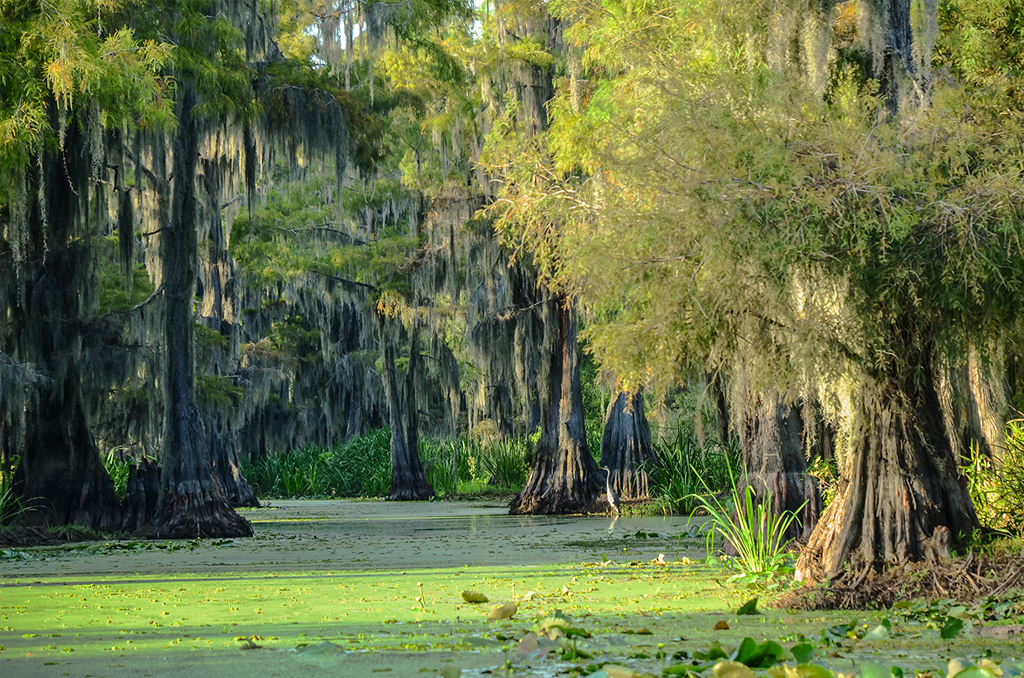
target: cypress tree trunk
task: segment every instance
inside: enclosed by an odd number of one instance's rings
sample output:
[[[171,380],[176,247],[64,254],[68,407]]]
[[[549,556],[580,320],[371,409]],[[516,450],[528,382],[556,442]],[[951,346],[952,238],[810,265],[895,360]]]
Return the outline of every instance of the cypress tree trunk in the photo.
[[[120,527],[120,506],[89,427],[86,402],[97,391],[106,395],[106,384],[90,392],[91,378],[83,374],[84,366],[102,365],[119,350],[119,336],[100,332],[87,315],[95,309],[96,291],[92,269],[93,254],[90,248],[94,225],[89,223],[89,136],[76,124],[68,126],[64,147],[55,154],[47,153],[34,171],[36,185],[66,188],[44,191],[43,202],[25,210],[23,258],[14,257],[11,248],[0,247],[0,337],[0,445],[5,471],[18,460],[12,487],[27,510],[19,519],[30,525],[76,524],[104,530]]]
[[[622,500],[644,499],[648,497],[648,472],[658,460],[653,451],[649,425],[645,415],[642,393],[625,394],[620,392],[609,407],[602,438],[601,451],[601,466],[609,469],[609,483]]]
[[[382,351],[385,393],[389,406],[389,421],[391,429],[391,489],[388,499],[392,501],[425,501],[436,494],[427,480],[425,471],[418,453],[418,416],[415,393],[415,376],[419,361],[419,322],[414,322],[410,338],[410,358],[405,381],[405,403],[399,390],[393,337],[389,327],[392,323],[382,314],[378,312],[377,317]]]
[[[598,497],[602,488],[601,475],[588,447],[584,423],[577,349],[577,325],[572,310],[565,299],[555,299],[544,302],[544,335],[541,379],[537,380],[541,388],[541,436],[534,450],[530,477],[525,488],[511,503],[510,514],[564,514],[580,511]]]
[[[774,516],[788,510],[797,516],[785,533],[785,538],[805,541],[809,538],[822,510],[822,499],[816,478],[807,474],[807,463],[803,447],[803,425],[799,409],[786,402],[782,394],[776,391],[748,393],[748,403],[744,412],[742,432],[743,474],[737,484],[738,496],[745,498],[747,486],[752,489],[756,503],[766,501],[771,493],[771,510]]]
[[[148,530],[153,537],[170,538],[251,536],[250,524],[235,512],[229,503],[214,472],[196,398],[193,323],[193,302],[197,269],[197,202],[195,181],[198,156],[198,131],[194,113],[196,95],[193,82],[182,83],[178,104],[178,125],[174,146],[171,216],[160,240],[165,305],[164,332],[166,405],[164,447],[161,457],[161,489],[156,518]]]
[[[1002,351],[996,351],[987,365],[976,347],[971,346],[968,352],[966,369],[967,375],[968,394],[965,451],[969,451],[971,442],[976,443],[981,454],[985,455],[998,466],[1002,465],[1005,432],[1008,404],[1007,390],[1004,381],[1004,364]]]
[[[66,383],[58,388],[49,388],[37,403],[30,399],[26,412],[26,426],[23,455],[15,476],[15,484],[23,506],[30,509],[24,516],[25,524],[44,525],[77,524],[105,531],[121,527],[120,504],[87,424],[79,393],[81,374],[72,367],[67,374]]]
[[[856,407],[850,462],[837,495],[825,512],[797,564],[797,579],[812,582],[840,576],[847,565],[853,573],[888,563],[895,564],[913,560],[935,560],[946,556],[952,539],[971,534],[979,525],[969,494],[963,486],[956,458],[945,434],[930,365],[926,365],[918,381],[865,377]]]

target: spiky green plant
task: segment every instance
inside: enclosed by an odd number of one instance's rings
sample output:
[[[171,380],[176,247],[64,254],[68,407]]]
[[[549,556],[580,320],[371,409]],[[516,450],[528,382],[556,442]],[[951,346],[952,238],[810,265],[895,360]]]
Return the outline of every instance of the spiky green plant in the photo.
[[[659,441],[654,448],[658,461],[648,471],[651,492],[652,496],[667,504],[674,513],[682,515],[689,514],[700,505],[695,498],[705,492],[712,494],[728,491],[734,485],[732,479],[738,472],[740,465],[739,447],[733,443],[724,446],[714,441],[707,441],[703,446],[694,438],[680,432],[672,442]]]
[[[134,462],[131,458],[127,458],[119,454],[120,450],[115,448],[109,451],[104,460],[104,465],[110,477],[114,484],[115,493],[120,501],[124,501],[127,493],[127,483],[131,467]]]
[[[981,452],[977,444],[971,443],[969,461],[962,469],[967,482],[969,491],[980,521],[988,527],[1018,534],[1024,533],[1024,419],[1015,419],[1007,424],[1004,443],[998,463]]]
[[[715,552],[719,537],[728,542],[737,553],[734,563],[739,571],[731,580],[755,584],[767,582],[791,572],[785,548],[791,540],[785,538],[786,531],[796,518],[796,514],[789,511],[772,512],[772,495],[770,491],[758,502],[752,487],[745,486],[742,499],[734,482],[728,501],[722,501],[705,486],[708,494],[695,496],[696,503],[711,516],[710,527],[706,534],[706,547],[709,555]]]
[[[525,485],[529,468],[528,461],[530,450],[528,441],[520,439],[511,439],[501,441],[481,453],[477,460],[480,471],[480,476],[488,478],[488,482],[499,487],[511,489],[519,489]]]

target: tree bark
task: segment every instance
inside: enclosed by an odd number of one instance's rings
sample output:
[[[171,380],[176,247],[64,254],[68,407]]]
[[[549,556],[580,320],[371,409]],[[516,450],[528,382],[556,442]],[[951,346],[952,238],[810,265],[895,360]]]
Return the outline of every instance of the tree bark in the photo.
[[[797,580],[816,582],[841,576],[847,566],[852,573],[889,563],[894,564],[914,560],[934,560],[947,556],[951,540],[970,535],[979,525],[971,499],[962,482],[957,462],[944,429],[931,369],[923,369],[916,388],[912,380],[883,379],[867,376],[860,390],[855,417],[850,460],[839,491],[821,519],[797,565]]]
[[[120,527],[120,506],[88,424],[88,404],[99,393],[106,396],[108,385],[94,386],[82,365],[103,365],[119,348],[119,337],[98,330],[87,314],[97,303],[91,243],[96,227],[89,223],[90,199],[89,134],[76,124],[68,126],[64,147],[55,154],[47,152],[33,172],[36,186],[72,186],[72,190],[47,190],[35,208],[26,205],[23,260],[12,259],[10,249],[0,248],[0,315],[0,449],[5,471],[16,464],[12,487],[27,512],[18,518],[29,525],[75,524],[103,530]],[[42,212],[49,218],[44,226]]]
[[[601,492],[601,474],[588,447],[584,423],[577,346],[577,328],[572,309],[565,299],[551,299],[544,303],[544,335],[541,379],[537,382],[544,390],[539,394],[541,401],[541,436],[534,450],[531,472],[526,488],[511,501],[510,514],[562,514],[578,512],[595,500]]]
[[[193,301],[197,271],[197,202],[195,181],[198,156],[198,131],[193,109],[197,103],[193,82],[184,82],[181,87],[178,104],[178,126],[174,144],[172,204],[170,220],[160,238],[160,254],[163,265],[166,410],[164,448],[161,458],[161,489],[156,518],[146,531],[154,538],[236,537],[253,535],[249,523],[235,512],[228,501],[214,472],[196,398],[193,323]]]
[[[995,351],[988,362],[984,360],[975,346],[971,346],[968,351],[966,370],[967,378],[968,392],[965,451],[969,451],[972,442],[976,443],[980,453],[991,459],[996,466],[1002,467],[1008,406],[1007,388],[1004,383],[1004,364],[1002,351]]]
[[[415,393],[415,376],[419,361],[419,322],[414,322],[410,337],[410,357],[405,382],[405,403],[399,389],[395,356],[394,339],[389,329],[390,321],[380,312],[377,316],[382,351],[385,393],[389,406],[389,418],[391,430],[391,489],[388,499],[392,501],[425,501],[436,494],[427,479],[418,451],[418,416]]]
[[[601,443],[601,466],[609,469],[609,481],[614,491],[624,500],[646,499],[649,495],[648,473],[658,461],[653,449],[649,425],[644,412],[644,401],[641,393],[626,394],[620,392],[609,407]]]
[[[80,377],[78,369],[69,369],[65,386],[58,389],[50,388],[39,402],[27,406],[24,452],[15,474],[14,485],[23,505],[27,510],[21,519],[27,525],[82,525],[101,530],[109,530],[121,527],[120,503],[115,493],[113,483],[104,467],[88,426],[78,392]]]
[[[743,417],[741,440],[744,470],[737,484],[738,495],[743,498],[748,496],[746,488],[751,487],[756,503],[768,501],[770,492],[771,512],[776,516],[788,511],[797,516],[785,533],[784,538],[805,541],[809,538],[822,510],[822,499],[816,478],[807,474],[807,462],[803,446],[803,424],[798,408],[786,402],[784,396],[776,390],[747,393],[747,403]]]

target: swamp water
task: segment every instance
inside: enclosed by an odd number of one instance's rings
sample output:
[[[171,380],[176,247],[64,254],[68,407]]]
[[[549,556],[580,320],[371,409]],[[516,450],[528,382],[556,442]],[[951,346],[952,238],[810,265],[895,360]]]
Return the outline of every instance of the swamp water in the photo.
[[[887,616],[883,611],[868,614],[851,627],[852,613],[792,613],[776,610],[742,617],[735,612],[753,593],[725,584],[730,572],[706,567],[699,526],[679,517],[635,518],[508,516],[505,505],[492,502],[397,503],[341,501],[269,501],[264,508],[244,511],[256,531],[253,539],[99,542],[3,551],[0,569],[0,675],[108,678],[124,676],[397,676],[564,675],[596,671],[604,661],[627,667],[638,675],[658,675],[713,653],[716,642],[729,652],[745,638],[813,649],[813,661],[847,675],[866,662],[944,672],[949,658],[1022,657],[1013,640],[967,634],[946,641],[930,628],[895,627],[889,634],[869,633]],[[533,647],[525,632],[560,609],[583,634]],[[493,605],[515,601],[519,608],[513,619],[487,621]],[[468,589],[484,594],[489,603],[467,604],[460,594]]]

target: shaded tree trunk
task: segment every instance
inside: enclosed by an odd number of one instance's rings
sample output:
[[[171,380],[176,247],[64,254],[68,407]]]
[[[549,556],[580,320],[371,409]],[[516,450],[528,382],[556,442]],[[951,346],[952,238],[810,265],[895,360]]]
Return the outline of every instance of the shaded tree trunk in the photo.
[[[193,110],[197,102],[193,82],[182,83],[178,104],[178,124],[174,146],[172,203],[170,219],[160,238],[160,254],[163,265],[166,412],[165,419],[164,450],[161,456],[161,490],[156,518],[147,530],[153,537],[170,538],[251,536],[252,530],[248,522],[237,514],[229,503],[214,472],[196,398],[193,323],[193,301],[197,271],[197,202],[195,181],[199,133]]]
[[[89,429],[77,389],[80,377],[77,369],[69,369],[66,384],[58,389],[50,388],[39,402],[33,403],[26,409],[26,427],[23,458],[17,468],[14,484],[23,506],[28,510],[23,517],[25,524],[44,525],[76,524],[103,530],[115,529],[121,526],[120,504]]]
[[[786,402],[784,396],[776,390],[748,393],[743,419],[741,443],[744,469],[736,487],[741,498],[747,497],[746,487],[752,488],[756,503],[770,500],[772,513],[778,516],[787,510],[797,516],[784,534],[785,539],[808,540],[822,510],[822,499],[816,478],[807,473],[808,466],[803,446],[803,425],[799,408]]]
[[[609,481],[613,490],[624,500],[646,499],[649,493],[648,472],[658,462],[653,450],[649,425],[644,412],[644,401],[641,393],[626,394],[620,392],[609,407],[601,443],[601,466],[609,469]]]
[[[391,429],[391,489],[388,499],[392,501],[425,501],[436,494],[427,479],[418,450],[418,416],[415,392],[415,376],[419,361],[419,321],[414,321],[410,336],[410,357],[405,380],[405,395],[404,402],[398,383],[394,343],[394,338],[389,328],[391,321],[379,312],[377,316],[382,351],[385,393],[389,406],[389,421]]]
[[[588,446],[584,424],[577,345],[577,328],[572,309],[563,298],[545,301],[543,314],[544,334],[541,374],[538,384],[543,389],[539,395],[541,402],[541,436],[534,450],[530,476],[525,489],[512,500],[509,514],[564,514],[580,511],[598,497],[601,491],[601,475]]]
[[[106,396],[106,383],[90,393],[91,378],[82,371],[122,357],[119,334],[101,332],[87,315],[95,309],[97,293],[92,270],[93,254],[90,247],[96,224],[90,224],[90,135],[77,124],[67,125],[67,136],[61,151],[45,154],[33,171],[36,186],[66,187],[43,191],[42,203],[22,206],[25,232],[21,257],[14,256],[11,247],[0,248],[0,337],[0,443],[5,472],[16,464],[12,487],[27,511],[19,519],[31,525],[77,524],[103,530],[120,527],[120,505],[88,424],[87,401],[97,390]],[[8,206],[8,219],[16,219],[14,206]]]
[[[729,445],[731,439],[729,422],[730,422],[729,410],[726,399],[726,394],[720,373],[716,371],[713,375],[709,375],[708,384],[714,398],[717,417],[719,442],[723,445]]]
[[[952,540],[972,533],[979,525],[971,499],[962,482],[957,462],[944,430],[931,370],[929,365],[915,388],[912,381],[882,380],[866,376],[856,408],[850,458],[839,491],[821,519],[797,565],[797,579],[810,582],[839,577],[848,565],[851,572],[865,572],[869,568],[915,560],[935,560],[946,556]]]

